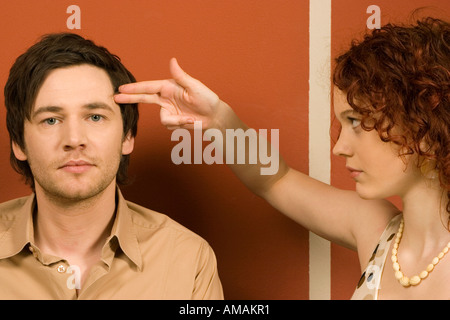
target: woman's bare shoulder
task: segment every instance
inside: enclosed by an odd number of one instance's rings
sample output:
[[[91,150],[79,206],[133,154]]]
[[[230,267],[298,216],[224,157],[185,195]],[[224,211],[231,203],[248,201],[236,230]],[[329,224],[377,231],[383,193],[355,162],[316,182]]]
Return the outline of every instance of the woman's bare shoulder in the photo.
[[[397,215],[402,212],[391,202],[387,200],[364,200],[366,203],[363,210],[361,210],[360,215],[354,220],[353,231],[356,243],[356,247],[362,269],[364,269],[372,254],[382,234],[391,220]]]

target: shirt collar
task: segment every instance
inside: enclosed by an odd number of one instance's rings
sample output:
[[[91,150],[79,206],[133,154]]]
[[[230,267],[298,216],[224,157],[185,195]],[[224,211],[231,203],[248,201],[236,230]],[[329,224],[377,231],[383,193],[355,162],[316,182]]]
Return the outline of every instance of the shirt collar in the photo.
[[[7,258],[16,255],[21,252],[26,245],[30,243],[34,245],[33,213],[36,206],[36,199],[34,193],[30,196],[10,201],[3,204],[1,209],[0,222],[0,259]],[[136,233],[132,219],[131,212],[119,188],[117,188],[116,205],[116,215],[111,234],[107,241],[110,242],[113,238],[117,238],[120,248],[131,261],[140,269],[142,268],[142,258]]]
[[[11,257],[21,252],[25,245],[32,243],[33,235],[33,213],[36,205],[34,193],[32,195],[18,199],[9,201],[3,204],[2,205],[0,219],[0,228],[6,230],[0,234],[0,259]]]
[[[119,245],[122,250],[133,263],[140,269],[142,268],[142,256],[140,251],[139,244],[134,226],[132,219],[131,212],[119,188],[117,188],[117,193],[116,216],[113,226],[110,238],[117,237]]]

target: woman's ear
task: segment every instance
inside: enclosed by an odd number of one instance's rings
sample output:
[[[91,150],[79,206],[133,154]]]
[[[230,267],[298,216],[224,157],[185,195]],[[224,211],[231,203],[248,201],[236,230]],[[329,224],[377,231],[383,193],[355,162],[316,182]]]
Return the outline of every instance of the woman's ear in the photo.
[[[438,171],[436,161],[433,159],[423,159],[420,164],[420,170],[423,176],[429,179],[436,179],[438,175]]]

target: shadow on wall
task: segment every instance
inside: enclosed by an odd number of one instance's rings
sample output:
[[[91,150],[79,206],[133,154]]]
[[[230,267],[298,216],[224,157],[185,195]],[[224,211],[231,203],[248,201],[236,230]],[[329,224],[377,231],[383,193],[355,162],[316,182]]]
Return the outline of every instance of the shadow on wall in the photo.
[[[145,145],[153,147],[137,147],[131,159],[130,174],[135,177],[134,184],[121,188],[126,199],[148,208],[165,214],[206,239],[212,246],[217,257],[219,272],[224,289],[226,299],[308,299],[308,262],[301,258],[301,252],[308,252],[308,232],[296,223],[279,213],[264,201],[247,190],[237,179],[226,165],[173,165],[170,160],[171,145],[153,144],[147,141]]]

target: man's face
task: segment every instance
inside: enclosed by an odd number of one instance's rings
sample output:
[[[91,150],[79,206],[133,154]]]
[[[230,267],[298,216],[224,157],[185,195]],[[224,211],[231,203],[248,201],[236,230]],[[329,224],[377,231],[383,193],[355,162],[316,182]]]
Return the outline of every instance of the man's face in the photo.
[[[122,118],[120,108],[113,100],[114,91],[110,80],[105,70],[89,65],[81,65],[53,70],[47,77],[39,91],[32,109],[30,121],[25,120],[24,131],[25,148],[23,150],[13,143],[13,148],[16,158],[23,161],[27,160],[34,176],[36,192],[43,191],[48,195],[60,200],[83,200],[93,197],[114,184],[121,157],[132,152],[135,140],[130,135],[124,136]]]

